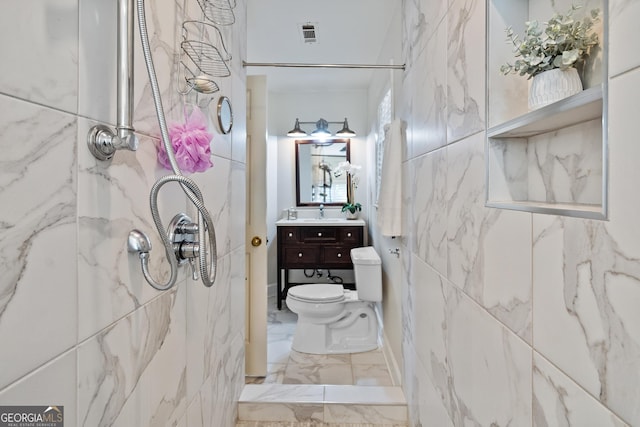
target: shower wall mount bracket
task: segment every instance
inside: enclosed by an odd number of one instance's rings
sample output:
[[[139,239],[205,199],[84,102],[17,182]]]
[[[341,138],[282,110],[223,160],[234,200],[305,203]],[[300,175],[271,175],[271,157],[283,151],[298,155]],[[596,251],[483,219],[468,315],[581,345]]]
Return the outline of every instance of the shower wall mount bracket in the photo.
[[[118,149],[127,149],[132,151],[136,151],[138,147],[138,139],[131,129],[122,128],[118,130],[118,135],[108,127],[100,124],[92,127],[89,132],[87,139],[87,144],[90,152],[98,159],[103,161],[110,160]]]

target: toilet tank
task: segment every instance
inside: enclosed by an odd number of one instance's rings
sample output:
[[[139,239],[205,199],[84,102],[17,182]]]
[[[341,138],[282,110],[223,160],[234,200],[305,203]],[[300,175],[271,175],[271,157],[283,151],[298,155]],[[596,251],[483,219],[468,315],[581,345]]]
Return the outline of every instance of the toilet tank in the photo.
[[[354,268],[355,281],[359,300],[363,301],[378,302],[382,300],[381,265],[381,260],[378,254],[372,246],[367,247],[353,248],[350,253]]]

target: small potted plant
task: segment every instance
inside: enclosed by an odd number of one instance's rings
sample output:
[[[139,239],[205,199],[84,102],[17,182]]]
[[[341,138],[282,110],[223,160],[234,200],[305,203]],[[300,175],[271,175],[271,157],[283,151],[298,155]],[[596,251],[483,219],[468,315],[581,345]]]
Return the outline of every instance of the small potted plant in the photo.
[[[579,92],[583,89],[580,77],[575,67],[583,63],[593,47],[597,46],[599,42],[597,34],[593,32],[594,23],[599,19],[599,9],[594,9],[581,20],[574,18],[574,14],[581,6],[574,6],[565,14],[555,13],[550,20],[541,26],[537,20],[527,21],[525,32],[521,40],[511,27],[506,28],[508,42],[513,44],[516,59],[514,63],[507,63],[501,66],[500,71],[505,75],[513,73],[533,79],[529,94],[529,108],[533,110]]]
[[[355,191],[357,188],[359,181],[358,171],[359,173],[361,166],[352,164],[348,161],[338,163],[338,166],[334,172],[334,176],[338,177],[345,173],[347,174],[347,202],[342,205],[342,212],[346,213],[347,219],[357,219],[360,211],[362,210],[361,204],[355,201]]]

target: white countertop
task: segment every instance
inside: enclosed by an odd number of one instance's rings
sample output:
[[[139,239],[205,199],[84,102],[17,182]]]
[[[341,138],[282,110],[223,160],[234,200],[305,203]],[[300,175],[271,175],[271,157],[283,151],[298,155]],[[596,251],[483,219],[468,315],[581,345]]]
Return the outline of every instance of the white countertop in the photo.
[[[321,219],[313,218],[298,218],[300,219],[293,220],[283,219],[276,221],[276,226],[363,226],[367,223],[362,219],[349,220],[345,218],[325,218]]]

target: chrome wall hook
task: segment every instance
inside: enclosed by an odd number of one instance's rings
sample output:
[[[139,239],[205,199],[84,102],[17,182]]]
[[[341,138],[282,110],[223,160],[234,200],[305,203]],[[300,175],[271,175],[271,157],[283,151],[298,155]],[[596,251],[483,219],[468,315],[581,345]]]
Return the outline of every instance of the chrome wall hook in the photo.
[[[399,259],[400,255],[400,249],[398,248],[394,248],[396,249],[389,249],[389,253],[393,255],[396,255]]]

